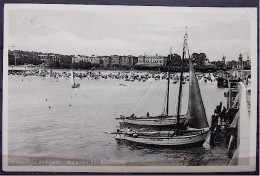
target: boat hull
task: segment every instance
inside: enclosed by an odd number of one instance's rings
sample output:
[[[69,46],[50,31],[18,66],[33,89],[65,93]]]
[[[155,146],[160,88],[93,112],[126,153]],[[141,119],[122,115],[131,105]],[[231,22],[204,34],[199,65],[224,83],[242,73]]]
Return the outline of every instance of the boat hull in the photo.
[[[120,123],[119,121],[120,127],[136,126],[145,127],[172,127],[176,126],[177,122],[177,121],[176,117],[171,117],[169,118],[152,118],[128,119],[121,119]],[[180,117],[180,124],[184,124],[186,117],[182,117],[181,119]]]
[[[76,85],[72,85],[72,88],[77,88],[81,85],[79,84],[74,84]]]
[[[165,146],[195,146],[202,145],[205,141],[209,133],[208,127],[207,129],[206,129],[200,133],[191,135],[176,136],[168,137],[160,137],[154,136],[156,137],[150,136],[136,136],[136,137],[129,135],[125,134],[121,134],[116,136],[116,140],[125,140],[131,142],[148,145]]]

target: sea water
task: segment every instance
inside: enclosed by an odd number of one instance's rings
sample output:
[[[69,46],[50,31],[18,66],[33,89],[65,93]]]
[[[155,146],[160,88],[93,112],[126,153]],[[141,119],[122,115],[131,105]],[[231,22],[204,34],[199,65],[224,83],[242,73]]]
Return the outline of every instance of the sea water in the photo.
[[[219,147],[212,149],[205,142],[204,147],[177,149],[170,148],[141,146],[133,144],[118,143],[109,132],[115,132],[119,125],[115,118],[121,115],[146,115],[147,111],[151,115],[157,115],[162,114],[165,104],[165,97],[167,86],[167,81],[150,79],[145,82],[104,79],[96,80],[84,78],[75,80],[81,86],[75,89],[71,88],[70,78],[58,78],[29,76],[25,77],[21,76],[8,76],[8,118],[8,155],[13,157],[20,156],[39,158],[76,159],[102,164],[113,163],[122,163],[128,165],[220,165],[224,165],[228,162],[226,151]],[[221,102],[226,106],[226,99],[224,96],[225,89],[217,88],[216,83],[199,84],[207,116],[209,122],[216,106]],[[178,90],[179,84],[170,83],[170,114],[176,114],[177,108]],[[181,113],[186,114],[188,105],[189,83],[183,84],[182,104]],[[122,82],[125,86],[120,85]]]

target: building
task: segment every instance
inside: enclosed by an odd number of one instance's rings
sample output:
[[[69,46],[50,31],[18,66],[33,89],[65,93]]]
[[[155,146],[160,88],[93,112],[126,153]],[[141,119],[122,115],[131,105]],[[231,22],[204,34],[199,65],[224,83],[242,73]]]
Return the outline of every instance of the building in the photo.
[[[102,56],[100,60],[101,60],[100,63],[101,61],[101,65],[103,65],[105,67],[110,67],[112,62],[112,61],[111,57],[107,56]]]
[[[99,57],[96,55],[92,55],[87,58],[87,62],[91,62],[93,64],[99,64],[100,62],[100,57]]]
[[[46,53],[44,54],[38,54],[39,59],[42,61],[44,61],[45,64],[50,65],[56,61],[60,59],[59,58],[58,55],[57,55],[53,53]]]
[[[138,65],[149,66],[165,66],[166,64],[166,57],[158,55],[157,53],[155,56],[147,56],[149,55],[140,56],[142,55],[138,56],[138,63],[137,63]]]
[[[130,56],[121,56],[121,65],[124,66],[133,66],[133,60],[134,56],[128,55]]]
[[[133,56],[133,66],[135,66],[138,62],[138,57]]]
[[[121,60],[120,56],[116,55],[111,55],[111,64],[112,66],[119,65],[117,66],[121,65]]]
[[[87,58],[89,57],[81,55],[80,55],[76,55],[72,57],[72,63],[75,63],[73,62],[77,63],[81,61],[83,61],[87,62]]]
[[[40,60],[45,62],[47,60],[48,54],[38,54],[38,56]]]
[[[85,62],[89,62],[93,64],[99,64],[99,60],[100,60],[98,56],[94,55],[90,56],[78,55],[73,57],[72,58],[72,62],[73,62],[77,63],[81,61]]]

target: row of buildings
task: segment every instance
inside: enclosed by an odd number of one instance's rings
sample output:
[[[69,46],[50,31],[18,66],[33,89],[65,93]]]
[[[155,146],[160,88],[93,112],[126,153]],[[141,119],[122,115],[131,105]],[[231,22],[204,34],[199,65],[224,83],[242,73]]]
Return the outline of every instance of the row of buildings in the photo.
[[[111,67],[126,66],[130,67],[135,66],[152,66],[156,67],[161,66],[166,66],[167,61],[167,57],[156,54],[157,55],[138,55],[140,56],[126,55],[121,56],[119,55],[101,56],[93,55],[89,56],[81,55],[63,55],[51,53],[31,52],[25,51],[16,50],[8,52],[9,61],[9,65],[15,65],[30,64],[39,65],[39,64],[49,67],[70,67],[74,63],[84,62],[88,62],[92,64],[98,64],[102,67]],[[243,68],[247,68],[247,69],[251,67],[251,60],[248,54],[247,58],[240,54],[239,55],[238,60],[234,60],[225,62],[225,57],[220,61],[204,62],[203,65],[204,67],[216,69],[219,68],[225,69],[240,68],[243,64]]]
[[[165,66],[167,57],[162,56],[158,55],[151,56],[145,55],[141,55],[137,57],[131,55],[125,56],[114,55],[108,56],[98,56],[94,55],[90,56],[77,55],[72,57],[72,64],[73,62],[77,63],[81,61],[89,62],[93,64],[99,64],[105,66],[103,67],[116,66],[133,66],[137,65],[150,66]]]
[[[136,65],[149,66],[165,66],[166,64],[167,57],[156,54],[157,55],[138,55],[140,56],[126,55],[121,56],[119,55],[101,56],[93,55],[89,56],[81,55],[63,55],[52,53],[39,53],[31,52],[15,51],[11,51],[9,52],[10,58],[12,57],[15,61],[18,60],[29,58],[37,60],[43,63],[47,66],[49,65],[50,67],[54,63],[62,62],[65,59],[69,59],[70,63],[89,62],[93,64],[98,64],[104,66],[102,67],[121,66],[127,66],[131,67]]]

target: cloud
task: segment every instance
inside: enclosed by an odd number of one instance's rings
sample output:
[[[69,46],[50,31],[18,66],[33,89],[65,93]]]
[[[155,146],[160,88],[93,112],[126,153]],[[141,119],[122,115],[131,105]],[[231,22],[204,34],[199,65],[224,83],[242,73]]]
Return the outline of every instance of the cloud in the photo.
[[[50,34],[41,36],[35,35],[26,36],[26,38],[23,38],[21,43],[16,44],[16,49],[20,49],[37,51],[48,52],[53,52],[67,54],[83,54],[87,55],[98,54],[102,54],[104,55],[112,53],[117,54],[131,54],[131,49],[136,52],[136,51],[140,51],[140,47],[138,43],[134,42],[128,42],[123,40],[117,39],[106,38],[97,40],[87,40],[76,35],[65,31],[58,31]],[[126,53],[129,51],[130,53]]]
[[[218,59],[224,54],[229,53],[230,58],[234,58],[239,54],[239,50],[249,50],[250,46],[250,17],[256,13],[255,10],[231,8],[183,8],[161,7],[154,7],[100,6],[66,6],[66,8],[58,8],[59,10],[50,7],[39,6],[41,10],[23,9],[25,10],[13,10],[10,14],[10,34],[9,38],[10,44],[15,44],[17,49],[40,51],[45,52],[53,52],[63,54],[84,54],[88,55],[95,54],[100,55],[123,54],[128,54],[139,55],[144,53],[149,54],[156,54],[167,55],[171,46],[174,52],[180,51],[180,46],[182,42],[185,31],[185,26],[188,26],[189,42],[193,52],[205,52],[209,58]]]

